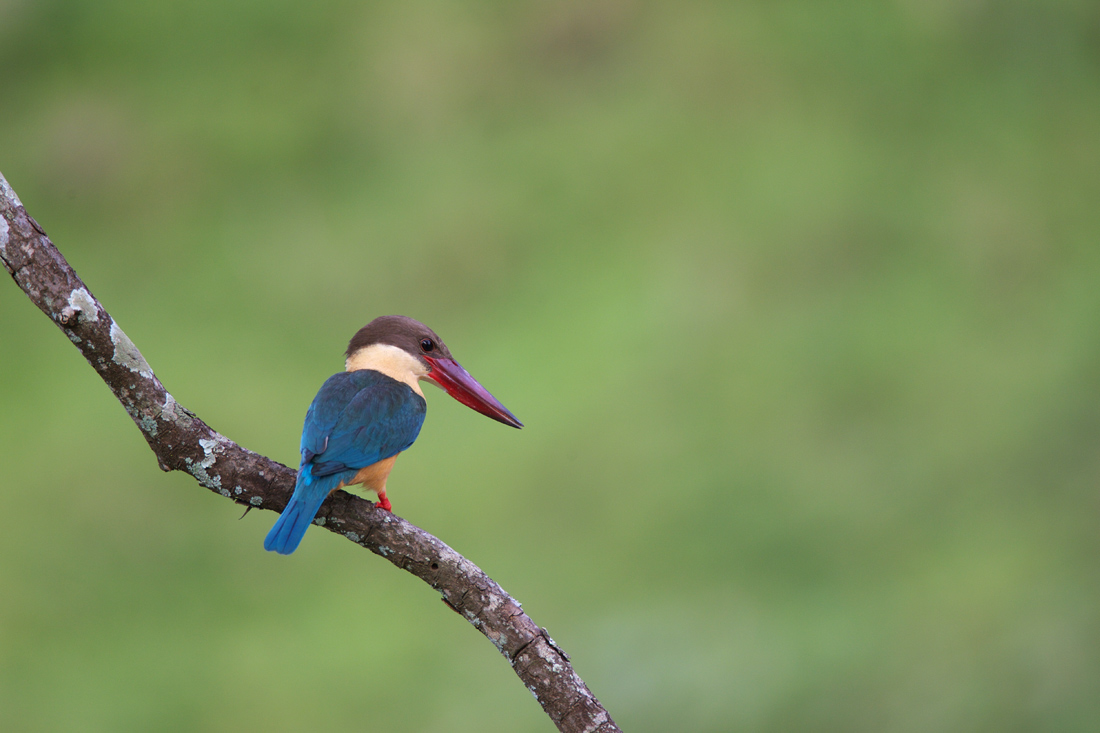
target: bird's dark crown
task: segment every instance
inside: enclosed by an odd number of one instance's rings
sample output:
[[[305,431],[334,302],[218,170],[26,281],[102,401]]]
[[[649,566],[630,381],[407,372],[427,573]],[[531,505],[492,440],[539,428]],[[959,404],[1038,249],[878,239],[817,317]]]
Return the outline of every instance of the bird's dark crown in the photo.
[[[416,320],[406,316],[395,315],[377,317],[358,331],[351,339],[345,357],[349,357],[361,349],[376,344],[388,344],[399,348],[420,359],[425,356],[452,359],[449,350],[437,334],[428,327]]]

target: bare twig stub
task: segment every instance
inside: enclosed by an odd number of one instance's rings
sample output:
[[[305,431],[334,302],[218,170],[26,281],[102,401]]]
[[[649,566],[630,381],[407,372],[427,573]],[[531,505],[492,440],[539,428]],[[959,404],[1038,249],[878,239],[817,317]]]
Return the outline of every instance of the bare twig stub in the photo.
[[[203,486],[244,506],[281,511],[289,499],[295,484],[295,470],[245,449],[215,431],[181,405],[165,390],[144,357],[64,259],[0,174],[0,260],[22,290],[68,337],[114,393],[142,433],[164,471],[187,471]],[[567,656],[500,586],[474,565],[437,538],[393,514],[375,509],[372,502],[339,490],[320,509],[317,522],[422,579],[441,594],[444,601],[494,643],[561,732],[607,733],[620,730],[571,667]]]

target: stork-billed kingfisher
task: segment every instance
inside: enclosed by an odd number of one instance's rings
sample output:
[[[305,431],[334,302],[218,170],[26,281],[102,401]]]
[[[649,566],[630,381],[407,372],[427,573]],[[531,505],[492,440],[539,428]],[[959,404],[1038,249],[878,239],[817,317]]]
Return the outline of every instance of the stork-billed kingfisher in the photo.
[[[292,498],[265,539],[264,549],[286,555],[294,552],[328,494],[346,485],[360,484],[378,494],[377,507],[390,512],[391,506],[386,494],[386,481],[398,454],[411,446],[419,434],[426,412],[426,402],[418,382],[425,379],[437,384],[458,401],[487,416],[518,429],[524,425],[454,360],[448,348],[434,331],[412,318],[394,315],[378,317],[357,332],[347,347],[345,371],[326,379],[307,411],[301,441],[301,461]]]

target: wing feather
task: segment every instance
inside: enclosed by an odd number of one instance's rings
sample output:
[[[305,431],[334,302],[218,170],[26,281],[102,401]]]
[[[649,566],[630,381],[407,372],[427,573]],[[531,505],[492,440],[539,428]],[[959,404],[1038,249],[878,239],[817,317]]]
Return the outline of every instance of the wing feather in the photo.
[[[310,472],[317,477],[349,470],[357,470],[399,453],[412,445],[419,433],[426,411],[426,402],[407,385],[373,370],[338,373],[326,380],[307,412],[301,443],[302,466],[310,464]]]

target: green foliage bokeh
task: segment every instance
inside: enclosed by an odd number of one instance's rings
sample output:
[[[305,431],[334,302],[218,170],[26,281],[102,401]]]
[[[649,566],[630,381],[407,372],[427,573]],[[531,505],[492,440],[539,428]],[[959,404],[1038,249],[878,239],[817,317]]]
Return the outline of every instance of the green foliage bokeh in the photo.
[[[178,400],[234,441],[293,464],[304,409],[358,327],[380,313],[408,313],[437,329],[462,363],[529,426],[510,431],[431,391],[426,429],[389,480],[394,509],[484,567],[548,629],[626,731],[1094,730],[1100,711],[1100,9],[1094,1],[696,2],[147,2],[0,1],[0,171]],[[0,289],[0,723],[2,731],[268,730],[546,731],[552,726],[494,649],[420,582],[332,534],[313,528],[295,556],[273,557],[260,547],[274,514],[241,511],[181,474],[162,475],[134,425],[65,338],[9,283]]]

